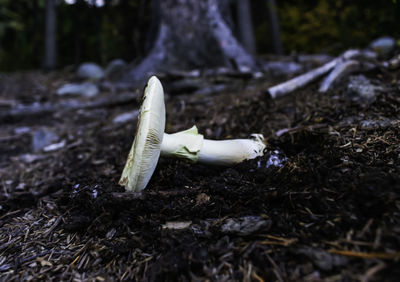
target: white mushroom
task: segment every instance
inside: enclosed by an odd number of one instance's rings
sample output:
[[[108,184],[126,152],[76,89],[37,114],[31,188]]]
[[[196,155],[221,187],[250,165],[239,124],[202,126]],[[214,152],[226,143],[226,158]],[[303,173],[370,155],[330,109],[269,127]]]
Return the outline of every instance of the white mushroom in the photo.
[[[131,191],[140,191],[144,189],[148,183],[155,169],[159,156],[179,158],[186,159],[193,162],[197,162],[215,165],[231,165],[242,162],[247,159],[253,159],[264,154],[265,145],[263,136],[260,134],[253,134],[251,139],[239,139],[218,141],[204,139],[203,135],[199,134],[196,126],[184,131],[172,134],[164,133],[165,125],[165,109],[163,88],[159,80],[153,75],[149,80],[144,92],[142,105],[140,111],[137,132],[124,169],[119,184],[125,186],[126,190]]]

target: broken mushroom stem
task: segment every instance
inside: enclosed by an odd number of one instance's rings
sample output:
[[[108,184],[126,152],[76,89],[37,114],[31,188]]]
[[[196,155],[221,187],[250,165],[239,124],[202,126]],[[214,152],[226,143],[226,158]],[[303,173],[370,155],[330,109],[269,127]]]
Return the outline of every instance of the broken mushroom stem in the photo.
[[[159,80],[153,75],[149,80],[144,92],[142,104],[140,110],[137,132],[126,162],[119,184],[124,186],[127,191],[140,191],[144,189],[150,180],[158,161],[160,155],[164,157],[172,157],[186,159],[192,162],[197,162],[215,165],[232,165],[248,159],[253,159],[264,154],[265,145],[263,136],[260,134],[253,134],[251,139],[243,139],[225,140],[221,141],[204,139],[203,135],[199,134],[196,126],[184,131],[171,134],[164,133],[165,127],[165,111],[164,94],[162,86]]]
[[[248,159],[252,159],[263,155],[265,147],[264,139],[261,134],[252,134],[250,139],[215,140],[204,139],[203,135],[199,134],[196,126],[194,126],[187,130],[173,134],[164,133],[161,148],[161,157],[170,157],[186,159],[193,162],[197,162],[205,164],[227,166],[236,164]]]

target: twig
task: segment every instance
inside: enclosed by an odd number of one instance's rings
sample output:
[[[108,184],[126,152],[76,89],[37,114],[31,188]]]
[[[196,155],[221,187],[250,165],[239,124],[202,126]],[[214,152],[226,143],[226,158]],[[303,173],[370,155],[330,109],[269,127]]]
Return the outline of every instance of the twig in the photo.
[[[286,82],[279,84],[268,89],[268,91],[272,98],[276,98],[292,92],[297,89],[300,88],[317,79],[328,72],[332,69],[337,65],[345,61],[352,59],[361,58],[369,60],[373,60],[375,57],[375,53],[371,52],[356,50],[348,50],[338,57],[327,63],[322,66],[312,70],[302,75],[296,77]]]
[[[272,98],[276,98],[292,92],[297,89],[302,87],[323,75],[332,69],[337,63],[337,59],[334,60],[322,66],[304,74],[296,77],[286,82],[279,84],[268,89],[268,91]]]
[[[286,280],[283,279],[283,275],[281,269],[279,267],[271,257],[267,254],[267,258],[273,267],[273,270],[278,281],[282,282]]]
[[[252,271],[251,276],[252,278],[259,282],[264,282],[264,279],[259,276],[255,271]]]
[[[50,253],[51,251],[49,250],[47,250],[41,253],[37,254],[18,260],[17,261],[15,265],[11,264],[4,264],[0,266],[0,271],[6,271],[12,268],[21,266],[23,264],[31,261],[37,259],[35,258],[41,257]]]
[[[382,270],[386,267],[386,264],[382,262],[369,269],[368,270],[363,277],[362,276],[361,282],[367,282],[371,279],[373,275]]]
[[[318,91],[323,93],[327,91],[334,83],[336,81],[345,75],[351,72],[358,70],[360,66],[359,62],[354,60],[350,60],[348,61],[342,62],[336,65],[332,71],[330,73],[323,81]]]
[[[371,70],[377,66],[375,65],[370,63],[357,61],[353,60],[349,60],[338,64],[323,81],[319,89],[319,92],[323,93],[328,91],[332,86],[333,84],[345,76],[355,72],[362,71],[366,71]]]
[[[21,239],[17,237],[18,238],[15,238],[1,245],[0,246],[0,251],[2,251],[2,250],[7,248],[11,245],[15,243],[17,241]]]
[[[346,256],[358,258],[371,259],[395,259],[400,258],[400,252],[390,253],[371,253],[357,252],[345,250],[344,250],[331,249],[327,251],[330,253]]]
[[[45,231],[43,233],[44,237],[45,237],[51,234],[57,226],[58,226],[62,219],[62,216],[59,216],[50,228],[49,228]]]
[[[268,240],[260,241],[259,244],[264,245],[278,245],[287,247],[298,241],[296,238],[289,239],[275,236],[271,235],[267,235],[266,237],[272,240]]]

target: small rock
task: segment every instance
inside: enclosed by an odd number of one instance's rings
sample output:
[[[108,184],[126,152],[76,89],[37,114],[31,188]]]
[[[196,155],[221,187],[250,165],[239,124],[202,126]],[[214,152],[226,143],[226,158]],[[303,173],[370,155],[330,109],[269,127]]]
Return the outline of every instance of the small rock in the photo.
[[[83,63],[78,67],[77,74],[78,77],[84,79],[91,79],[96,80],[100,79],[104,77],[104,72],[102,68],[98,65],[94,63]]]
[[[392,120],[387,118],[383,118],[381,119],[372,119],[364,120],[359,123],[360,129],[365,130],[370,130],[383,129],[395,124],[398,123],[396,120]]]
[[[32,151],[37,152],[49,145],[58,140],[58,136],[53,132],[48,130],[43,129],[37,130],[32,134]]]
[[[18,184],[15,188],[15,190],[20,190],[20,191],[25,189],[26,185],[26,184],[22,182]]]
[[[327,271],[332,270],[332,268],[336,266],[340,266],[344,265],[348,263],[348,258],[337,255],[332,254],[322,249],[312,248],[304,248],[299,250],[299,253],[306,255],[309,259],[311,259],[316,266],[323,270]]]
[[[87,82],[88,83],[81,83],[83,84],[75,83],[69,83],[62,86],[57,90],[57,94],[62,96],[65,95],[71,95],[80,96],[91,97],[96,96],[99,92],[99,90],[96,84]]]
[[[395,56],[389,60],[388,65],[389,69],[394,70],[399,68],[400,66],[400,54],[399,54]],[[398,83],[400,82],[399,80]]]
[[[201,235],[211,236],[210,228],[216,224],[218,224],[216,220],[214,219],[208,219],[204,220],[200,220],[195,223],[192,223],[190,227],[191,230],[194,234]]]
[[[381,87],[376,86],[371,83],[370,80],[363,75],[356,75],[354,76],[350,76],[348,85],[345,93],[347,97],[348,97],[354,101],[366,102],[370,103],[374,101],[376,97],[377,93],[377,92],[381,90]]]
[[[98,189],[97,191],[96,186],[92,191],[92,198],[95,199],[97,198],[98,194]]]
[[[172,222],[167,222],[163,225],[162,226],[163,230],[164,229],[181,230],[186,229],[193,223],[190,221],[182,221],[174,222],[170,221]]]
[[[244,73],[251,73],[251,68],[247,66],[243,65],[242,65],[238,67],[239,71],[239,72]]]
[[[204,193],[201,193],[197,195],[196,200],[196,205],[198,205],[196,206],[205,204],[210,201],[210,196]]]
[[[246,236],[256,232],[262,229],[269,229],[271,225],[271,221],[263,218],[259,216],[246,216],[234,219],[232,218],[226,219],[224,223],[221,227],[221,233],[236,234],[243,236]]]
[[[125,123],[129,121],[135,120],[139,114],[139,112],[138,110],[134,110],[134,111],[124,113],[117,116],[113,119],[113,123],[117,124],[120,123]]]
[[[44,259],[39,257],[38,259],[37,257],[38,262],[39,260],[42,267],[47,266],[52,267],[53,265],[52,263]]]
[[[267,154],[268,159],[266,164],[265,167],[268,168],[272,166],[279,167],[283,167],[284,164],[287,160],[286,156],[281,152],[277,150],[273,150],[275,151],[269,151]]]
[[[261,176],[263,180],[266,176],[265,171],[266,173],[265,169],[270,168],[280,168],[284,166],[287,161],[285,154],[278,150],[267,150],[269,151],[265,152],[264,156],[260,158],[258,158],[256,162],[252,162],[251,168],[250,168],[249,172],[256,172]]]
[[[185,72],[184,70],[184,74],[186,77],[190,77],[195,78],[199,77],[201,73],[200,70],[195,69],[193,70]]]
[[[108,77],[113,77],[111,76],[117,75],[124,70],[127,65],[127,64],[124,60],[120,59],[117,59],[113,60],[109,63],[104,72],[104,75]]]
[[[263,76],[265,75],[261,72],[254,72],[253,74],[253,78],[258,79],[265,77]]]
[[[390,54],[394,49],[396,45],[396,42],[394,38],[388,36],[384,36],[373,41],[369,46],[369,48],[376,52],[379,56],[386,56]]]

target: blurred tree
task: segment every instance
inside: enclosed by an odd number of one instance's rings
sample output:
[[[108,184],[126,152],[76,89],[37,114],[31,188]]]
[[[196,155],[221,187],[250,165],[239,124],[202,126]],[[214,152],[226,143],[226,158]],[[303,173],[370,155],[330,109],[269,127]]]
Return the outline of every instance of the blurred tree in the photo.
[[[55,0],[46,0],[45,25],[45,50],[43,66],[45,70],[51,70],[55,68],[57,63],[56,34],[56,13]]]
[[[250,0],[236,0],[237,12],[239,36],[241,42],[246,50],[252,54],[256,54],[256,49],[255,44],[253,28],[251,11]]]
[[[156,4],[154,8],[153,13],[159,20],[157,35],[153,47],[150,52],[142,62],[126,75],[124,81],[134,81],[142,79],[151,73],[157,71],[165,71],[173,69],[184,69],[208,67],[223,66],[234,68],[246,67],[255,68],[255,60],[242,46],[234,36],[229,26],[223,17],[220,11],[225,9],[229,2],[225,0],[163,0],[165,1],[154,0]]]
[[[275,0],[267,0],[270,28],[272,36],[272,40],[274,49],[274,53],[277,55],[282,55],[283,53],[283,49],[281,37],[280,28],[278,17],[278,9]]]

